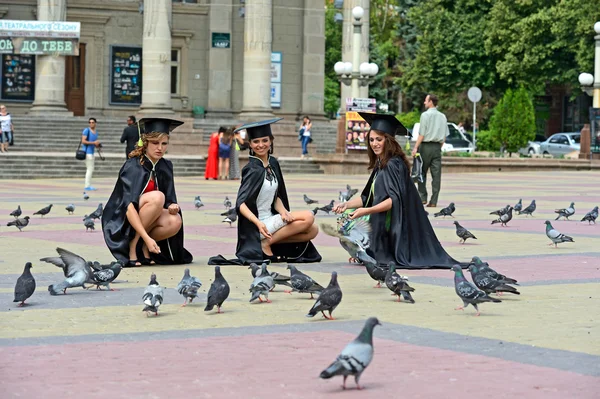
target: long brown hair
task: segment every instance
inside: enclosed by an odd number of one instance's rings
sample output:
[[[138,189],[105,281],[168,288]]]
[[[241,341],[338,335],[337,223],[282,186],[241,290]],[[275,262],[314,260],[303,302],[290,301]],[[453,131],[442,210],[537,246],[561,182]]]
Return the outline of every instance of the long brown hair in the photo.
[[[372,131],[384,135],[384,150],[381,155],[379,168],[384,168],[392,157],[399,156],[403,161],[409,171],[410,169],[410,164],[405,154],[400,145],[393,136],[371,128],[367,135],[367,148],[369,159],[369,164],[368,169],[371,170],[375,168],[378,158],[371,147],[370,142],[370,135]]]
[[[163,132],[153,132],[149,133],[142,133],[141,137],[143,145],[140,148],[136,143],[136,148],[129,153],[128,157],[133,158],[138,157],[140,160],[140,164],[144,164],[144,157],[148,144],[149,140],[160,140],[166,136],[168,137],[168,134]]]

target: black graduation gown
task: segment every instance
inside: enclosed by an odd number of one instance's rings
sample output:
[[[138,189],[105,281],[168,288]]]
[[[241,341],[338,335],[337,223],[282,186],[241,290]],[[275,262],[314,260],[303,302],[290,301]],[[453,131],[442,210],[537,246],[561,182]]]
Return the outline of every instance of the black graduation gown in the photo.
[[[136,233],[126,217],[127,207],[131,202],[139,211],[139,200],[151,176],[153,167],[151,161],[146,158],[144,164],[140,165],[140,161],[138,157],[128,159],[122,167],[113,191],[104,209],[102,217],[102,227],[105,241],[110,251],[117,260],[126,263],[129,259],[129,243]],[[152,259],[158,264],[184,264],[192,262],[193,256],[183,247],[184,237],[183,225],[176,235],[157,243],[161,250],[160,254],[150,253]],[[165,210],[171,203],[177,203],[173,175],[173,166],[171,161],[161,158],[154,167],[155,175],[155,181],[160,191],[165,195]],[[142,245],[144,240],[140,239],[138,243],[137,252],[138,259],[143,258]]]
[[[256,263],[260,264],[267,257],[263,254],[260,242],[260,234],[258,228],[240,213],[240,204],[245,203],[252,213],[258,217],[257,199],[265,178],[266,170],[261,160],[255,157],[251,156],[248,163],[242,170],[241,182],[236,201],[236,209],[238,216],[238,224],[237,228],[238,238],[236,250],[237,259],[225,259],[222,255],[214,256],[209,259],[208,265],[245,264]],[[286,262],[303,263],[320,262],[322,258],[312,243],[308,241],[303,243],[287,243],[275,244],[271,246],[274,257],[271,262]],[[278,181],[278,190],[277,195],[281,200],[285,208],[289,210],[289,202],[283,176],[278,161],[273,157],[269,157],[269,163]],[[277,213],[274,207],[275,201],[272,206],[272,212]]]
[[[457,263],[465,268],[469,264],[459,262],[448,255],[441,245],[428,219],[415,186],[409,175],[409,170],[400,157],[392,157],[384,168],[375,167],[361,195],[364,207],[369,207],[379,204],[388,198],[392,198],[392,208],[386,212],[370,214],[370,220],[372,231],[370,247],[366,252],[384,266],[393,261],[398,268],[409,269],[450,268]],[[375,178],[374,192],[370,196],[372,183]]]

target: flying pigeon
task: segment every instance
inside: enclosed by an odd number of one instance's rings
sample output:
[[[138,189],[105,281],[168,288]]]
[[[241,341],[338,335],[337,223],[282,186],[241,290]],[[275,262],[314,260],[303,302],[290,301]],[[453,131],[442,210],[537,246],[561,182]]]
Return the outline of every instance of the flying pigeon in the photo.
[[[72,215],[75,210],[75,206],[76,205],[70,204],[65,207],[65,208],[68,212],[69,215]]]
[[[201,206],[202,208],[204,205],[199,195],[194,198],[194,205],[197,211]]]
[[[533,213],[536,209],[536,201],[534,200],[532,200],[531,204],[525,208],[520,211],[519,214],[532,215],[533,215]]]
[[[261,273],[255,277],[251,285],[249,290],[252,294],[249,303],[257,299],[261,302],[265,302],[260,297],[261,295],[265,297],[267,303],[272,303],[268,298],[269,291],[275,286],[273,277],[267,272],[265,263],[263,263],[261,269]]]
[[[56,249],[63,264],[63,271],[66,278],[61,283],[49,285],[48,290],[51,295],[57,295],[61,292],[66,295],[66,288],[78,287],[80,286],[86,288],[85,283],[93,283],[93,276],[92,269],[89,262],[87,262],[82,257],[62,248],[56,248]],[[52,258],[42,258],[41,261],[48,261]]]
[[[314,317],[320,311],[325,319],[334,320],[332,313],[342,300],[342,292],[337,280],[337,272],[332,272],[330,283],[321,293],[313,306],[308,313],[306,317]],[[325,311],[329,311],[329,317],[325,316]]]
[[[7,226],[16,226],[19,230],[20,231],[29,224],[29,221],[30,217],[28,216],[23,217],[25,218],[17,218],[13,221],[7,223]]]
[[[308,205],[314,204],[319,202],[314,200],[313,200],[309,198],[305,193],[303,196],[304,202]]]
[[[594,225],[596,222],[595,222],[598,217],[598,206],[596,206],[582,218],[581,221],[588,221],[588,224],[591,224],[593,221]]]
[[[276,272],[271,272],[267,271],[273,278],[275,285],[283,285],[291,288],[290,281],[291,277],[280,274]],[[260,266],[255,263],[251,263],[248,269],[251,269],[252,277],[256,277],[256,276],[261,274],[262,270],[262,265]],[[266,263],[265,266],[266,268]]]
[[[495,215],[500,216],[505,214],[508,213],[508,209],[510,208],[510,205],[506,205],[506,207],[502,208],[492,212],[490,212],[490,215]]]
[[[351,375],[354,376],[357,390],[364,388],[359,385],[359,379],[372,360],[374,352],[373,345],[373,330],[376,325],[381,325],[376,317],[370,317],[366,322],[361,332],[356,339],[349,343],[342,351],[335,361],[319,374],[321,379],[328,379],[334,376],[343,375],[343,383],[342,388],[346,390],[346,378]]]
[[[331,201],[329,204],[322,207],[320,207],[317,209],[327,213],[328,215],[333,209],[335,201],[333,200],[331,200]]]
[[[463,306],[459,306],[454,310],[462,310],[470,304],[477,310],[476,316],[480,316],[480,312],[478,309],[478,304],[485,302],[501,302],[501,300],[490,297],[485,292],[480,290],[474,285],[472,283],[465,279],[462,270],[458,264],[451,267],[455,274],[454,279],[455,291],[462,300],[463,302]]]
[[[53,205],[54,204],[51,204],[41,209],[34,213],[32,214],[36,215],[38,214],[42,217],[50,212]]]
[[[32,263],[28,261],[25,265],[22,275],[18,278],[14,290],[14,298],[13,302],[20,302],[19,307],[24,306],[27,299],[32,296],[35,290],[36,286],[35,280],[31,273]]]
[[[515,205],[513,208],[514,211],[520,213],[520,212],[522,209],[522,199],[519,199],[518,203],[516,204]]]
[[[482,261],[478,256],[474,256],[471,261],[470,265],[474,265],[478,268],[480,272],[493,279],[505,284],[519,285],[516,279],[511,278],[499,273],[490,267],[488,263]]]
[[[492,221],[491,224],[495,224],[500,223],[502,227],[505,227],[510,220],[512,220],[513,215],[512,212],[513,208],[509,206],[508,212],[498,217],[498,219]]]
[[[88,214],[88,218],[93,219],[101,219],[103,212],[103,206],[100,202],[96,210],[89,215]]]
[[[89,218],[84,218],[83,221],[84,221],[84,225],[86,228],[86,232],[89,230],[95,230],[95,224],[93,220]]]
[[[228,297],[230,292],[230,288],[227,282],[222,275],[220,271],[220,266],[215,266],[215,277],[208,292],[207,300],[207,304],[204,311],[211,311],[217,305],[217,313],[221,313],[221,307],[223,303]]]
[[[564,234],[561,233],[553,228],[550,221],[546,220],[548,221],[545,221],[546,227],[546,233],[547,237],[553,242],[550,245],[554,244],[556,249],[558,243],[569,242],[574,242],[573,238]]]
[[[89,195],[85,192],[83,192],[83,198],[84,200],[88,200],[89,199]]]
[[[451,215],[454,213],[455,209],[455,205],[452,201],[447,207],[443,208],[438,212],[434,214],[434,217],[443,216],[444,218],[447,216],[452,216],[453,218],[455,217]]]
[[[235,212],[230,215],[231,216],[226,216],[225,219],[222,220],[222,223],[226,223],[225,222],[229,223],[230,227],[232,227],[232,223],[235,223],[237,219],[237,213]]]
[[[16,220],[20,215],[21,217],[22,211],[20,205],[18,205],[17,209],[11,212],[10,215],[10,216],[14,216]]]
[[[344,214],[338,218],[338,228],[336,229],[328,224],[323,223],[319,226],[325,234],[338,238],[341,246],[350,254],[349,262],[359,262],[361,258],[370,258],[366,260],[372,260],[365,250],[370,246],[370,240],[371,226],[367,217],[363,217],[353,220],[347,219],[347,214]]]
[[[477,239],[472,233],[462,226],[460,225],[458,221],[454,221],[454,225],[456,226],[456,234],[461,240],[460,242],[464,244],[468,238]]]
[[[158,284],[155,273],[152,273],[150,281],[144,292],[142,299],[145,306],[142,311],[146,313],[147,318],[152,311],[158,317],[158,309],[163,302],[163,288]]]
[[[286,269],[289,269],[291,273],[291,277],[290,282],[293,289],[285,292],[291,294],[291,292],[296,291],[300,293],[310,293],[312,299],[314,298],[312,294],[320,294],[324,289],[324,288],[307,275],[298,270],[294,265],[288,265]]]
[[[388,265],[388,270],[386,275],[385,282],[387,286],[393,293],[393,294],[398,296],[397,302],[401,302],[401,294],[405,301],[415,304],[415,302],[410,293],[412,291],[416,290],[408,285],[408,278],[398,275],[395,270],[396,266],[394,262],[390,262]]]
[[[231,207],[232,209],[232,204],[229,198],[227,197],[229,196],[226,196],[224,201],[223,202],[223,206],[224,204],[225,208],[229,210]]]
[[[91,283],[96,285],[96,289],[100,289],[100,286],[106,286],[109,291],[116,291],[110,288],[110,283],[114,281],[118,276],[122,269],[123,265],[120,261],[115,261],[108,265],[100,265],[97,261],[90,264],[93,270],[92,275],[94,281]]]
[[[345,202],[352,198],[358,191],[358,189],[352,189],[350,185],[347,185],[345,191],[340,191],[339,194],[339,201],[341,202]]]
[[[566,220],[575,213],[574,202],[571,202],[570,206],[567,208],[560,209],[556,209],[555,211],[558,215],[555,220],[557,220],[561,217],[564,217]]]
[[[472,264],[468,267],[473,281],[477,287],[485,292],[485,293],[490,294],[494,292],[500,295],[500,293],[505,292],[512,293],[520,296],[520,292],[517,289],[498,280],[492,278],[482,269],[475,265]]]
[[[184,307],[189,303],[191,304],[198,294],[198,290],[202,285],[201,281],[196,277],[191,276],[189,268],[185,268],[184,275],[177,287],[177,291],[184,297],[185,301],[181,306]]]

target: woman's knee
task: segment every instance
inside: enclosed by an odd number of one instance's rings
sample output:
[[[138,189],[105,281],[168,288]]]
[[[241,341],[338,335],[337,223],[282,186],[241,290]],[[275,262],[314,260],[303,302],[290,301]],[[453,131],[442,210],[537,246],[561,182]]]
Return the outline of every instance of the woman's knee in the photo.
[[[140,202],[140,208],[147,204],[158,206],[162,208],[163,207],[165,202],[165,198],[164,194],[160,191],[159,190],[156,190],[143,194],[141,199]]]
[[[177,214],[173,215],[169,214],[168,221],[169,230],[173,232],[173,234],[177,233],[181,228],[182,226],[182,220],[179,214]]]

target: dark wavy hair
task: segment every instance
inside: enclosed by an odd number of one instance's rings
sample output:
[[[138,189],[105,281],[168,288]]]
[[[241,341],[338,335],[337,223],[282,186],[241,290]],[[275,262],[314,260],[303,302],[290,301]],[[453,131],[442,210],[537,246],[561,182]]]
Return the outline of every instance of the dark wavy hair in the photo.
[[[370,170],[374,169],[377,164],[378,158],[371,147],[370,142],[370,138],[371,132],[375,132],[384,136],[384,150],[382,153],[380,161],[380,167],[384,168],[392,157],[398,156],[402,159],[407,168],[410,170],[410,164],[405,154],[400,145],[392,135],[373,129],[371,129],[367,135],[367,150],[369,158],[369,164],[368,169]]]

